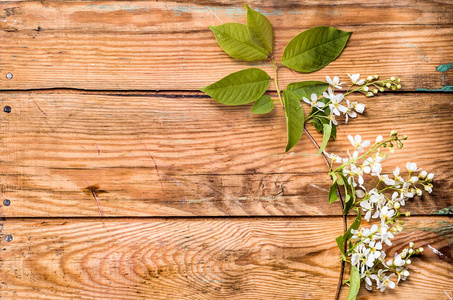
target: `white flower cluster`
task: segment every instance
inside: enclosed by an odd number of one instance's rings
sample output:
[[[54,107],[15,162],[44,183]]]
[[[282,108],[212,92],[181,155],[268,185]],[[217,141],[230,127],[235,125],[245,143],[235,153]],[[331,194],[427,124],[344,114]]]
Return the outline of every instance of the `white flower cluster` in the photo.
[[[413,249],[414,246],[412,242],[409,248],[395,254],[393,260],[385,261],[386,254],[383,250],[383,244],[391,246],[395,234],[403,229],[403,222],[399,217],[411,215],[407,212],[401,214],[400,209],[407,201],[417,195],[422,195],[422,188],[431,194],[434,174],[421,171],[413,161],[406,164],[407,176],[405,180],[397,166],[393,172],[393,177],[382,173],[381,162],[386,159],[386,154],[380,151],[381,147],[393,149],[393,143],[397,144],[398,148],[402,147],[402,141],[408,137],[398,138],[396,131],[392,131],[390,136],[385,142],[382,136],[378,136],[374,144],[367,150],[371,143],[367,141],[362,141],[361,135],[347,136],[354,148],[352,156],[348,150],[349,158],[342,158],[336,155],[324,153],[334,162],[343,164],[333,171],[343,175],[350,185],[354,187],[357,198],[354,208],[363,211],[365,220],[369,222],[371,218],[380,220],[379,225],[375,224],[368,228],[363,227],[358,230],[351,229],[351,245],[347,253],[351,258],[350,263],[359,270],[361,277],[365,281],[367,289],[371,290],[375,280],[377,290],[384,291],[386,287],[393,288],[401,280],[405,280],[410,273],[404,266],[410,264],[410,256],[422,252],[423,248]],[[374,178],[378,181],[369,191],[365,186],[365,174],[371,174],[370,178]]]
[[[330,100],[326,103],[324,103],[318,99],[318,95],[315,93],[311,94],[310,100],[304,97],[303,96],[303,101],[315,108],[323,112],[325,108],[329,108],[330,112],[326,117],[330,122],[331,124],[338,125],[336,118],[341,112],[345,117],[345,122],[347,123],[349,118],[356,118],[358,113],[363,113],[365,109],[365,104],[360,103],[356,102],[351,102],[345,98],[345,94],[341,93],[334,93],[335,89],[342,89],[342,85],[345,83],[340,83],[340,80],[338,76],[334,76],[333,79],[326,75],[326,81],[331,85],[326,92],[323,93],[323,98]],[[355,79],[357,82],[362,84],[366,82],[364,79],[357,81],[361,74],[357,74],[351,75],[347,74],[351,77],[351,80]],[[349,90],[346,95],[350,93]],[[340,103],[344,100],[343,104]]]

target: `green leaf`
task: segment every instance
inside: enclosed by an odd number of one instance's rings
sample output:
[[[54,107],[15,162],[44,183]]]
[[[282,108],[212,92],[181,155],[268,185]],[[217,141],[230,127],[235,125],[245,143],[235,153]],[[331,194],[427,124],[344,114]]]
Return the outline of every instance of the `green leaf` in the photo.
[[[349,292],[347,297],[346,300],[355,300],[358,294],[360,287],[360,274],[358,270],[355,266],[351,265],[350,282]]]
[[[320,155],[325,148],[330,138],[331,134],[331,126],[328,124],[323,124],[323,139],[320,147],[318,150],[317,155]]]
[[[226,23],[218,26],[209,26],[215,37],[220,47],[229,55],[234,58],[247,61],[257,61],[267,59],[269,52],[252,41],[247,26],[239,23]]]
[[[315,81],[304,81],[300,82],[291,83],[287,86],[287,90],[289,90],[296,95],[301,99],[304,97],[310,100],[311,94],[315,93],[318,97],[320,95],[328,89],[329,85],[329,84],[325,82]]]
[[[344,201],[344,207],[343,214],[347,214],[354,204],[355,200],[355,190],[351,183],[349,184],[346,177],[344,175],[340,174],[339,174],[342,179],[345,189],[346,197]]]
[[[345,255],[344,250],[344,240],[342,235],[340,235],[340,236],[336,238],[336,241],[337,245],[339,248],[342,254]]]
[[[331,186],[329,190],[329,205],[339,199],[336,193],[337,192],[337,188],[338,186],[336,182],[334,182]]]
[[[253,106],[251,112],[257,114],[264,114],[268,113],[274,109],[274,102],[269,95],[263,95],[262,97],[257,100]]]
[[[269,86],[270,78],[268,74],[262,70],[257,68],[251,68],[233,73],[210,85],[199,90],[211,96],[214,100],[227,105],[240,105],[249,103],[258,99],[262,96]]]
[[[355,220],[351,225],[347,231],[345,232],[344,237],[343,237],[346,241],[350,239],[353,235],[351,232],[353,229],[356,230],[360,227],[361,221],[361,213],[359,209],[358,214]]]
[[[285,48],[282,60],[282,64],[290,68],[299,72],[313,72],[323,68],[336,59],[342,52],[352,32],[347,32],[331,27],[320,26],[312,28],[301,33],[292,39]]]
[[[273,28],[269,20],[265,16],[258,12],[253,10],[246,4],[244,4],[247,10],[247,25],[249,30],[249,34],[253,42],[266,49],[269,53],[273,53],[274,36],[273,32]]]
[[[304,124],[304,117],[303,110],[302,106],[298,97],[291,92],[287,90],[283,91],[284,97],[284,106],[286,118],[287,128],[287,140],[286,153],[297,144],[301,137],[303,132]]]
[[[324,118],[320,118],[316,117],[312,119],[312,123],[316,130],[322,133],[323,133],[323,128],[324,124],[325,124],[329,125],[330,123],[330,121]],[[337,131],[336,125],[332,124],[330,126],[331,128],[331,138],[332,136],[335,140],[336,139]]]

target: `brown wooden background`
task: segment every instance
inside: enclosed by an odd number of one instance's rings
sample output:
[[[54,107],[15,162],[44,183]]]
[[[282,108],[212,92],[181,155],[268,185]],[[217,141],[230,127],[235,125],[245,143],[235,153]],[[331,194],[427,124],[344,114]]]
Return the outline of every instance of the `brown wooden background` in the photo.
[[[10,199],[10,206],[0,206],[0,299],[333,299],[339,272],[339,254],[334,239],[343,232],[339,203],[327,205],[329,181],[326,166],[306,136],[290,153],[284,153],[286,139],[284,114],[281,108],[266,116],[251,115],[250,106],[226,108],[197,91],[232,72],[256,65],[272,74],[272,63],[243,63],[224,55],[207,26],[230,22],[246,22],[242,2],[214,1],[42,1],[0,1],[0,123],[0,172],[1,200]],[[338,141],[331,142],[327,150],[345,153],[348,134],[360,134],[369,139],[394,129],[410,136],[406,145],[386,162],[387,171],[411,161],[436,174],[435,192],[410,202],[407,208],[413,214],[389,251],[401,250],[410,241],[426,248],[422,256],[413,260],[410,279],[387,293],[361,291],[359,299],[451,299],[453,295],[453,178],[453,96],[453,49],[453,1],[396,1],[251,1],[247,3],[266,15],[275,26],[276,58],[280,59],[285,45],[296,34],[313,26],[328,25],[354,32],[342,56],[323,70],[310,74],[298,74],[281,69],[281,85],[303,80],[323,80],[326,75],[347,79],[346,73],[402,77],[403,90],[370,99],[358,98],[367,105],[366,114],[346,124],[340,122]],[[11,106],[11,113],[3,113],[4,106]]]

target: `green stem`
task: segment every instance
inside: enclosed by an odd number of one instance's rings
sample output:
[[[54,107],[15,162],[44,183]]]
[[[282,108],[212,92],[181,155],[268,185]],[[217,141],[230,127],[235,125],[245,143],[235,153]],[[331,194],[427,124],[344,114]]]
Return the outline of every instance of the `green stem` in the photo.
[[[272,56],[271,58],[272,62],[274,66],[275,72],[274,82],[276,87],[277,92],[279,99],[280,102],[282,106],[284,106],[280,91],[278,84],[278,68],[276,63]]]

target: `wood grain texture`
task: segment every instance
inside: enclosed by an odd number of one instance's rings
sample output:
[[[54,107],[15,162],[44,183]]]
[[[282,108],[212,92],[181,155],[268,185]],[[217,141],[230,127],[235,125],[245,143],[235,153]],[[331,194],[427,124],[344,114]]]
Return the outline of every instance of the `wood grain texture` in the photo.
[[[241,2],[200,2],[196,4],[188,2],[148,1],[24,1],[20,2],[5,2],[0,13],[0,37],[2,44],[0,51],[2,89],[22,89],[63,87],[83,89],[132,90],[197,90],[233,72],[252,66],[258,66],[273,75],[271,62],[238,62],[223,53],[207,26],[220,24],[224,22],[245,22],[245,11]],[[252,1],[250,5],[257,8],[268,16],[275,28],[275,56],[280,59],[284,47],[293,36],[310,27],[322,25],[339,27],[354,32],[347,47],[339,59],[324,69],[313,74],[297,74],[282,68],[280,79],[282,88],[291,82],[303,80],[323,80],[326,75],[341,75],[346,80],[346,73],[378,74],[384,77],[403,76],[405,81],[404,90],[429,89],[444,90],[453,85],[453,80],[449,72],[439,72],[435,69],[442,64],[451,63],[453,58],[453,14],[450,1],[386,1],[359,3],[344,0],[333,7],[330,2],[316,3]],[[14,76],[12,80],[6,80],[4,75],[10,71]]]
[[[174,94],[168,93],[146,93],[136,96],[126,93],[114,95],[57,91],[46,93],[2,93],[2,105],[10,105],[13,112],[3,115],[1,122],[0,143],[1,197],[10,199],[13,203],[8,207],[1,207],[1,213],[7,217],[42,216],[198,216],[255,215],[331,215],[340,213],[338,205],[328,205],[326,199],[330,181],[324,161],[314,154],[317,150],[305,135],[291,153],[285,154],[286,126],[283,110],[278,106],[271,115],[259,116],[250,113],[251,105],[236,107],[223,106],[199,93]],[[430,214],[453,204],[451,196],[453,184],[451,177],[453,132],[451,96],[439,94],[404,94],[384,94],[371,99],[357,98],[367,104],[366,115],[352,120],[347,124],[340,122],[337,141],[331,141],[326,150],[345,156],[350,146],[346,135],[359,133],[365,138],[373,140],[379,134],[386,135],[393,129],[410,136],[403,149],[395,153],[383,166],[390,173],[397,164],[403,169],[407,161],[415,161],[421,167],[436,174],[434,193],[414,202],[409,210],[416,214]],[[319,142],[322,137],[309,127]],[[94,189],[97,197],[93,196],[90,186]]]
[[[45,220],[9,220],[3,223],[0,268],[1,295],[2,299],[164,299],[271,299],[332,299],[335,290],[339,268],[339,251],[334,242],[335,237],[341,234],[341,218],[318,218],[306,219],[291,218],[286,219],[160,220],[125,220],[67,219]],[[444,291],[452,295],[453,277],[453,225],[449,218],[411,217],[406,224],[407,230],[400,234],[388,252],[401,251],[411,241],[426,248],[421,257],[412,259],[410,280],[402,283],[394,290],[384,293],[362,290],[358,299],[415,299],[446,299]],[[11,235],[14,239],[7,244],[4,239],[4,235]],[[436,255],[428,245],[442,253]]]

